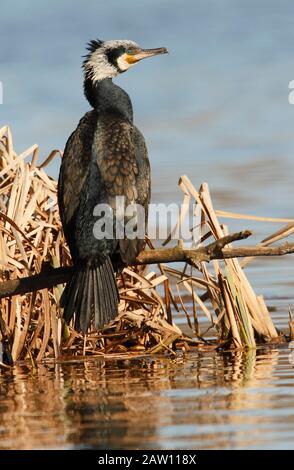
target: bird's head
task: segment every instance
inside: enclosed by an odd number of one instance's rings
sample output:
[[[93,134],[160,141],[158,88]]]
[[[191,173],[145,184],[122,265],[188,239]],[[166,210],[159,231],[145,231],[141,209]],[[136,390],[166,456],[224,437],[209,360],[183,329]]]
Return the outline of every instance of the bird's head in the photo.
[[[92,40],[88,45],[88,53],[85,57],[83,64],[85,75],[85,79],[97,82],[107,78],[112,78],[127,70],[139,61],[145,58],[160,54],[164,54],[168,52],[166,48],[144,49],[134,42],[129,40],[112,40],[108,41]]]

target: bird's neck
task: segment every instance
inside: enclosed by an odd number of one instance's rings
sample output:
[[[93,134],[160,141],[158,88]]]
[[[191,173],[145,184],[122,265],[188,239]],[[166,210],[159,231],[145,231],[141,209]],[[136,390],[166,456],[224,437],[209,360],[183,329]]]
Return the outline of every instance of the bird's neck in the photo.
[[[133,113],[131,101],[127,93],[122,89],[113,83],[111,79],[106,79],[96,82],[89,79],[85,79],[84,84],[84,91],[87,99],[91,105],[98,113],[108,111],[113,111],[121,115],[125,119],[129,120],[131,123],[133,120]]]

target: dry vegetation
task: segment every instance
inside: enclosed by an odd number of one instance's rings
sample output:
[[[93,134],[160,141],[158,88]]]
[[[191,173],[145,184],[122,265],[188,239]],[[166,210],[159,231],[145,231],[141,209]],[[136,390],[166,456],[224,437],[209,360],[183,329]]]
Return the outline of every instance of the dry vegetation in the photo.
[[[118,318],[98,333],[94,331],[85,336],[74,331],[72,327],[64,324],[59,306],[59,301],[63,286],[59,285],[52,288],[45,288],[36,292],[1,299],[0,322],[0,344],[14,360],[29,359],[33,362],[45,359],[67,358],[72,356],[99,355],[115,357],[136,355],[167,351],[171,354],[176,354],[177,349],[229,347],[242,348],[254,348],[258,342],[284,341],[283,335],[276,330],[262,296],[256,296],[242,268],[253,259],[247,258],[240,261],[234,258],[210,262],[198,262],[193,266],[184,263],[180,270],[160,263],[156,270],[151,271],[145,266],[125,269],[118,281],[121,299]],[[56,267],[70,265],[71,261],[61,228],[57,203],[56,190],[57,183],[45,173],[44,167],[59,151],[53,151],[44,164],[38,166],[38,146],[34,145],[19,155],[15,152],[9,128],[3,127],[0,132],[0,282],[30,276],[47,270],[49,265]],[[185,202],[178,224],[182,225],[193,202],[197,202],[195,210],[200,224],[191,228],[192,240],[191,247],[198,247],[207,241],[218,240],[228,234],[228,228],[220,224],[218,217],[244,217],[214,210],[207,184],[203,184],[198,192],[184,175],[179,182]],[[294,221],[288,221],[286,226],[262,242],[259,246],[268,246],[294,233]],[[175,310],[185,315],[191,334],[185,334],[172,322],[172,315]],[[204,314],[207,318],[205,330],[201,332],[199,320]],[[209,340],[208,332],[213,331],[217,339]]]

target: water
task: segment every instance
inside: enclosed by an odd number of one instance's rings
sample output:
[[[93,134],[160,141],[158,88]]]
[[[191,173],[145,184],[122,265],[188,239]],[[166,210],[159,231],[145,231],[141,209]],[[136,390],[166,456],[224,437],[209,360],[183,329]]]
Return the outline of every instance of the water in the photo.
[[[223,354],[194,354],[173,360],[161,357],[127,361],[112,361],[96,360],[39,367],[37,373],[31,374],[25,366],[19,366],[0,380],[0,410],[1,414],[0,435],[0,449],[58,448],[62,449],[79,448],[118,449],[208,449],[273,448],[277,449],[294,448],[294,410],[293,406],[294,376],[293,366],[289,366],[289,349],[277,349]]]
[[[288,103],[288,83],[293,79],[294,5],[292,1],[190,0],[140,0],[140,7],[135,0],[73,2],[69,0],[44,2],[12,0],[1,5],[0,32],[0,80],[3,84],[4,102],[0,107],[0,125],[9,124],[13,132],[16,149],[20,151],[36,142],[40,145],[40,160],[44,159],[52,148],[63,148],[67,138],[88,106],[82,95],[80,66],[85,44],[91,38],[130,38],[147,47],[167,46],[170,55],[144,61],[117,79],[117,83],[127,90],[133,101],[136,123],[145,135],[153,171],[152,196],[154,202],[180,201],[182,196],[176,188],[178,177],[185,172],[197,187],[204,181],[208,181],[216,208],[264,216],[293,218],[294,139],[293,135],[294,107]],[[33,375],[24,365],[0,376],[0,448],[88,447],[131,448],[293,448],[293,366],[289,361],[289,350],[285,347],[266,351],[221,355],[215,353],[195,354],[174,361],[161,357],[131,361],[94,362],[40,366]],[[293,306],[294,270],[292,257],[254,261],[246,271],[257,293],[264,294],[268,305],[274,308],[272,315],[276,326],[286,331],[288,306]],[[254,230],[253,244],[278,228],[279,224],[224,220],[232,230],[246,228]],[[57,177],[60,162],[57,158],[50,166],[49,173]],[[176,320],[183,325],[185,319],[181,316]]]

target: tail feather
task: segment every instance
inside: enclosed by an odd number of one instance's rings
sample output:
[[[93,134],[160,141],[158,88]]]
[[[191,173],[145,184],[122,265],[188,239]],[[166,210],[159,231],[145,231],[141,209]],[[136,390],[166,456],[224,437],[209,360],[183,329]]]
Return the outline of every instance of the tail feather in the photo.
[[[99,290],[97,272],[98,271],[94,270],[93,275],[93,285],[94,303],[94,309],[93,314],[95,325],[98,321],[99,317],[99,307],[98,309],[99,301]]]
[[[74,315],[75,317],[75,329],[79,331],[81,330],[85,333],[93,322],[97,329],[101,328],[117,315],[119,298],[115,276],[109,256],[101,262],[86,262],[77,266],[70,281],[68,283],[62,295],[60,303],[64,310],[64,319],[68,324]]]
[[[111,294],[111,287],[108,282],[108,274],[107,274],[103,279],[103,286],[104,294],[106,305],[106,311],[111,311],[112,309],[112,303],[111,301],[112,295],[106,295],[106,292],[110,292]],[[107,268],[107,265],[106,268],[106,272],[108,273]]]
[[[67,323],[71,320],[72,314],[71,312],[74,310],[74,306],[79,292],[79,286],[77,283],[77,276],[73,275],[71,282],[68,283],[64,290],[60,300],[60,306],[64,309],[63,316],[63,317]]]
[[[74,284],[75,284],[73,289],[76,289],[77,293],[73,307],[69,312],[68,310],[67,317],[69,318],[69,322],[75,312],[75,321],[74,326],[77,331],[81,330],[80,321],[80,317],[82,316],[83,308],[83,302],[85,294],[86,269],[81,267],[81,271],[76,273]]]
[[[98,289],[100,302],[104,307],[104,308],[101,313],[99,310],[99,316],[95,318],[95,327],[99,321],[100,316],[101,316],[101,320],[104,325],[106,318],[106,313],[104,312],[108,311],[108,307],[106,302],[104,284],[104,280],[103,271],[102,274],[99,268],[96,273],[97,273],[98,281]]]
[[[84,290],[82,298],[81,309],[82,314],[79,318],[79,322],[76,326],[80,327],[82,331],[87,331],[87,325],[90,325],[92,313],[93,297],[93,270],[90,270],[84,281],[85,290]]]
[[[112,311],[115,308],[117,300],[117,296],[118,294],[116,280],[115,283],[115,287],[113,284],[113,278],[112,276],[113,268],[111,263],[109,259],[107,263],[106,262],[108,274],[106,277],[106,280],[108,284],[108,291],[110,291],[112,295],[110,295],[109,299],[110,301]]]
[[[105,308],[104,307],[103,316],[105,321],[105,312],[111,311],[110,310],[110,308],[109,295],[107,295],[108,289],[106,285],[106,280],[104,271],[102,272],[101,268],[100,270],[101,288],[102,292],[103,300]]]

